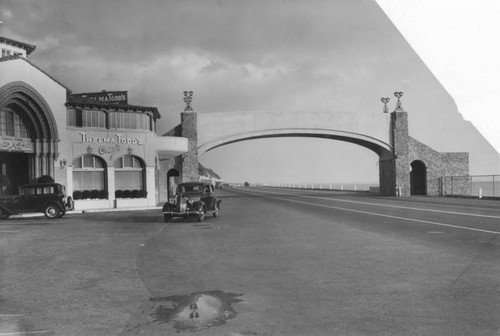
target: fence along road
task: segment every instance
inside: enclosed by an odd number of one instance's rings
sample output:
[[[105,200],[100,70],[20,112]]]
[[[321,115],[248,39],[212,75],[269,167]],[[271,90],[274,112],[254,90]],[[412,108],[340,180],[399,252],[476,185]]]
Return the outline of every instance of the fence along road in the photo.
[[[485,197],[500,197],[500,175],[472,175],[468,176],[444,176],[442,182],[443,188],[443,192],[445,195],[460,196],[473,196],[482,198]],[[463,185],[464,181],[469,185],[468,195],[464,195],[462,190],[460,188],[456,188],[457,185]]]

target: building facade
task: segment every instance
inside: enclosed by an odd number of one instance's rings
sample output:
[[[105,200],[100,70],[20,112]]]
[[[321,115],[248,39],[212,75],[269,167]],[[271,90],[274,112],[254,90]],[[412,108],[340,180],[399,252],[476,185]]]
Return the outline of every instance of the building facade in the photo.
[[[161,202],[158,191],[163,182],[158,179],[163,175],[159,172],[159,161],[175,157],[187,151],[188,143],[187,138],[172,136],[160,136],[156,134],[156,122],[161,117],[156,107],[129,105],[126,92],[99,92],[92,94],[72,94],[70,89],[29,61],[27,57],[36,47],[6,38],[0,38],[0,45],[3,56],[0,60],[0,171],[5,185],[2,189],[3,194],[15,194],[19,185],[35,182],[42,176],[50,176],[57,182],[66,186],[67,193],[75,199],[75,209],[121,208],[143,206],[154,206]]]

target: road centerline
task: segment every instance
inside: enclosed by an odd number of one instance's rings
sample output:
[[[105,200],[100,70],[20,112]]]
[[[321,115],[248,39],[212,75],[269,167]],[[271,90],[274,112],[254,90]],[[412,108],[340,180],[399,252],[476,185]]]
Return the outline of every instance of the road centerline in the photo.
[[[476,217],[485,218],[500,219],[500,216],[467,213],[443,210],[429,209],[410,207],[395,205],[376,203],[358,201],[341,199],[337,198],[333,198],[310,195],[305,195],[293,193],[290,193],[290,196],[294,196],[298,197],[319,199],[335,201],[347,203],[360,204],[374,206],[393,208],[418,211],[439,213],[457,215]],[[276,193],[272,192],[263,191],[259,190],[258,193],[271,194],[276,195]]]
[[[475,214],[459,212],[439,210],[433,209],[428,209],[409,207],[394,205],[375,203],[356,201],[339,199],[337,198],[329,198],[316,196],[300,195],[300,197],[305,197],[321,199],[327,200],[331,200],[348,203],[368,205],[383,207],[402,209],[419,211],[430,212],[458,215],[478,217],[500,219],[500,216],[496,216],[479,214]]]
[[[310,205],[327,208],[335,209],[352,212],[365,214],[370,215],[402,220],[434,225],[443,227],[447,227],[466,230],[485,233],[494,234],[500,234],[500,232],[467,227],[449,224],[430,221],[410,218],[377,213],[368,211],[358,210],[347,208],[335,206],[319,204],[304,201],[296,200],[289,199],[275,196],[271,196],[267,195],[266,197],[278,199],[286,201]]]

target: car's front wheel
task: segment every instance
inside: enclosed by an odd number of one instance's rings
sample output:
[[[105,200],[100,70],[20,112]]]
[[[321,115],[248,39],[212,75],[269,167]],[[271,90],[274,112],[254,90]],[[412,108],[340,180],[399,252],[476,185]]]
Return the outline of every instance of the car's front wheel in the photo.
[[[61,212],[60,208],[55,204],[50,204],[45,207],[44,212],[45,217],[46,217],[50,219],[54,219],[59,217]]]
[[[205,213],[204,208],[201,208],[198,213],[197,216],[198,222],[203,222],[205,218]]]

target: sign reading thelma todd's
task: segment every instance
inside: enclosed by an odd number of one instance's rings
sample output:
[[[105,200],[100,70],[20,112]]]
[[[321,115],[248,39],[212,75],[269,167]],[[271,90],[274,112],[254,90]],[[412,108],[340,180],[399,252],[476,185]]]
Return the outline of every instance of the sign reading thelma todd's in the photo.
[[[73,94],[76,96],[80,96],[80,97],[101,102],[110,103],[120,105],[128,105],[128,91],[103,91],[101,92],[87,93],[77,94]]]

